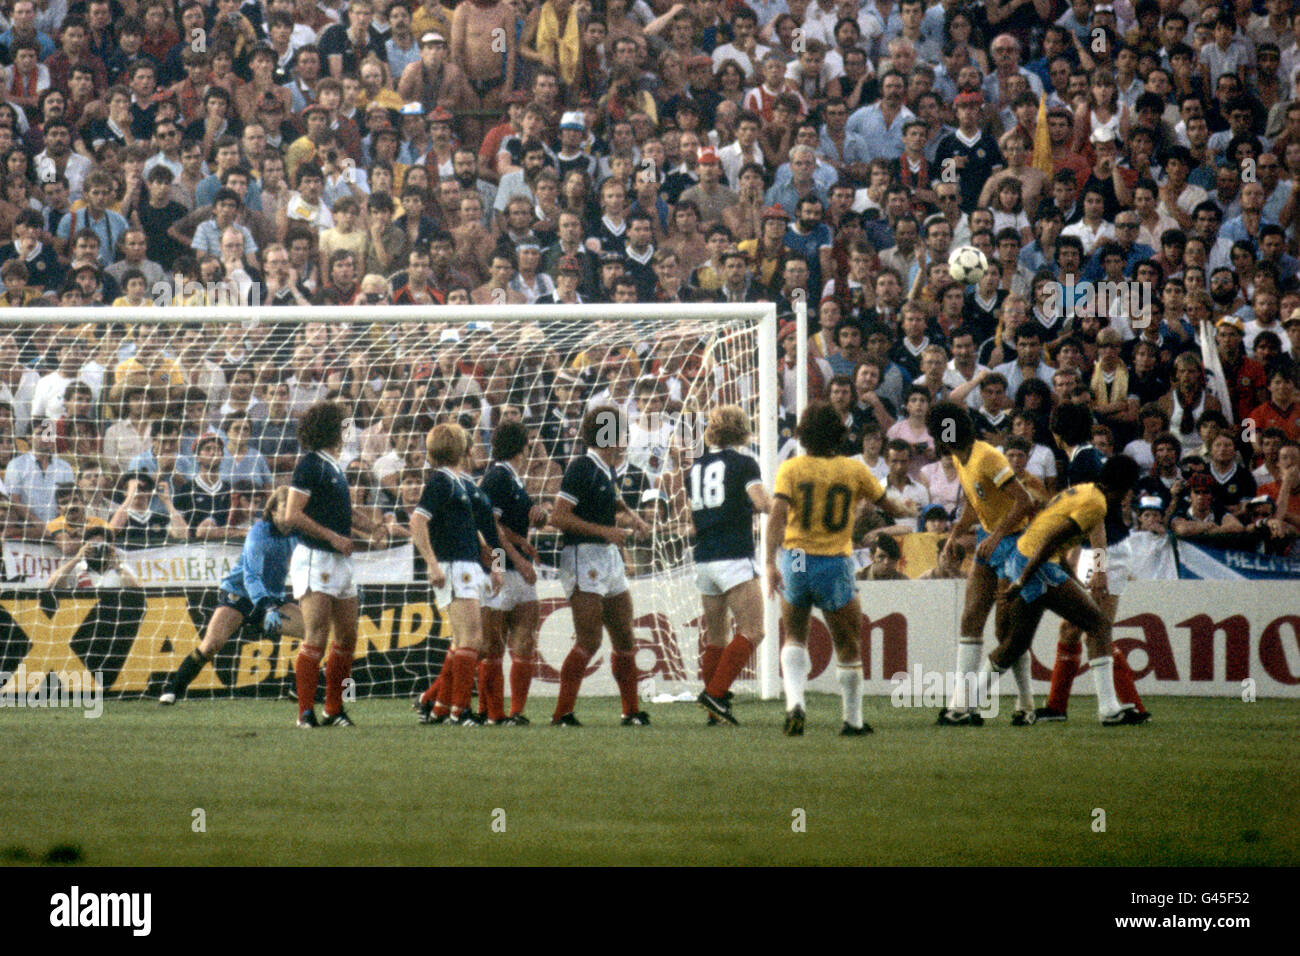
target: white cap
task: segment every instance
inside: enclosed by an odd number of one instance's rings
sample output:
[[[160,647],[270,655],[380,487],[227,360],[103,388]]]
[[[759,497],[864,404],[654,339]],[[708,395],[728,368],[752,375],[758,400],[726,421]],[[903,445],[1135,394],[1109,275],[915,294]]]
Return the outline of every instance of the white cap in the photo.
[[[460,343],[461,339],[458,331],[454,329],[446,329],[441,332],[439,340],[439,344],[451,342],[454,343]]]
[[[563,113],[561,119],[559,127],[561,130],[568,129],[586,130],[586,122],[585,115],[581,112],[573,111]]]
[[[1116,135],[1114,131],[1108,127],[1102,127],[1091,134],[1090,141],[1095,144],[1116,141]]]
[[[1139,499],[1138,511],[1156,510],[1163,512],[1164,508],[1162,500],[1156,496],[1144,496]]]

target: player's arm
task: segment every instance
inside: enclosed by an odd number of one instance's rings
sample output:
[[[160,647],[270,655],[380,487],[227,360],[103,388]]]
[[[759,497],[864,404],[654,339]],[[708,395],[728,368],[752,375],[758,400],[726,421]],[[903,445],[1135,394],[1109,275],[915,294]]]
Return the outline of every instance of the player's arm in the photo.
[[[268,533],[264,525],[257,524],[249,532],[243,548],[244,578],[245,589],[254,606],[271,601],[270,594],[265,582],[265,564],[268,548]]]
[[[1031,557],[1018,579],[1012,582],[1006,593],[1006,600],[1011,601],[1045,562],[1058,552],[1071,540],[1083,535],[1083,531],[1073,518],[1065,518],[1060,526],[1052,531]]]
[[[759,513],[770,513],[774,501],[760,481],[756,481],[746,487],[746,492],[750,499],[755,511]]]
[[[969,498],[963,490],[963,498],[965,503],[957,520],[951,529],[940,550],[939,563],[943,563],[945,555],[949,553],[953,544],[968,534],[977,522],[975,510]]]
[[[596,537],[613,544],[623,544],[632,529],[623,529],[613,525],[599,525],[580,518],[573,513],[574,502],[562,496],[557,496],[550,518],[551,525],[562,532],[577,535]]]
[[[430,582],[434,588],[439,588],[445,585],[446,580],[445,575],[433,551],[428,530],[429,516],[418,509],[412,512],[410,522],[412,542],[426,563]]]
[[[327,541],[339,552],[345,556],[350,556],[353,551],[353,543],[351,539],[326,528],[305,514],[303,510],[311,494],[298,488],[291,488],[286,502],[285,513],[285,523],[292,530],[301,532],[312,537]]]
[[[631,527],[636,537],[643,540],[651,535],[652,531],[651,526],[619,497],[616,501],[616,513],[625,516],[631,523]]]
[[[789,499],[778,492],[771,501],[767,527],[766,560],[769,596],[774,596],[782,586],[781,576],[777,563],[777,553],[784,540],[790,503]]]
[[[989,529],[989,535],[978,545],[976,554],[987,561],[1004,537],[1034,510],[1034,502],[1018,478],[1013,475],[1002,487],[1002,490],[1012,498],[1012,505],[995,528]]]
[[[1098,521],[1089,532],[1089,544],[1093,553],[1092,568],[1085,585],[1098,597],[1108,593],[1108,581],[1106,567],[1107,541],[1104,521]]]

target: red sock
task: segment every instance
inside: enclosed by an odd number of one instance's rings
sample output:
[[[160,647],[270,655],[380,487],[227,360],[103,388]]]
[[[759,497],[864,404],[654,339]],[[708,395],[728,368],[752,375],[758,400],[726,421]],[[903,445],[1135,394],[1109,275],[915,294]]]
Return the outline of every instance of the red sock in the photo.
[[[314,709],[315,698],[319,677],[319,667],[322,654],[321,650],[304,644],[300,648],[295,663],[295,676],[300,716],[305,713]]]
[[[433,702],[436,698],[437,693],[440,688],[441,674],[440,672],[439,677],[435,678],[421,695],[419,701],[421,705],[427,705]]]
[[[451,680],[451,710],[453,715],[462,713],[469,709],[477,665],[478,652],[470,648],[458,648],[453,652]]]
[[[498,653],[480,659],[478,667],[478,677],[481,703],[489,719],[499,721],[504,719],[504,686],[503,655]]]
[[[635,651],[613,651],[611,657],[611,670],[620,691],[623,716],[630,716],[639,712],[639,705]]]
[[[344,651],[335,646],[332,650],[326,665],[326,690],[324,710],[325,714],[332,715],[339,713],[343,708],[343,682],[350,677],[353,663],[353,650]]]
[[[725,695],[736,678],[748,663],[753,653],[755,645],[744,635],[737,632],[723,652],[716,668],[706,687],[706,692],[712,697],[719,698]]]
[[[527,657],[522,657],[512,654],[512,666],[510,676],[511,698],[510,716],[516,716],[524,712],[535,666],[535,657],[531,655]]]
[[[701,673],[703,681],[706,685],[710,683],[716,671],[719,662],[722,658],[725,647],[709,644],[705,646],[701,659]]]
[[[579,647],[575,645],[564,660],[560,674],[560,687],[554,715],[557,719],[573,711],[586,667],[589,661],[590,654]]]
[[[1077,643],[1069,644],[1058,641],[1057,652],[1051,679],[1050,691],[1046,706],[1051,709],[1063,712],[1067,710],[1073,682],[1079,670],[1081,646]]]
[[[1118,647],[1112,646],[1113,668],[1113,679],[1118,700],[1121,704],[1134,706],[1138,712],[1145,712],[1144,705],[1135,685],[1135,679],[1123,653]]]

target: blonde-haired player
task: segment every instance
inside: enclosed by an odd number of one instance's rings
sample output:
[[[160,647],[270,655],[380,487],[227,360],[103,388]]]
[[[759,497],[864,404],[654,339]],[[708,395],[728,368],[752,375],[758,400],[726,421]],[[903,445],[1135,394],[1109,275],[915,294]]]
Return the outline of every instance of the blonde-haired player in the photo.
[[[762,483],[758,461],[744,449],[751,437],[750,423],[744,411],[736,405],[723,405],[711,411],[705,433],[706,452],[692,463],[686,481],[695,533],[694,555],[697,587],[701,593],[705,642],[700,668],[706,685],[697,700],[714,718],[737,723],[730,709],[730,688],[763,638],[763,602],[755,552],[753,517],[755,512],[767,513],[772,503]],[[728,612],[736,623],[729,642]]]
[[[476,513],[474,487],[456,471],[469,449],[469,436],[459,425],[446,423],[434,426],[425,442],[429,459],[434,468],[411,518],[412,540],[426,562],[430,584],[439,592],[445,588],[449,599],[447,615],[452,629],[450,709],[450,722],[475,727],[480,723],[469,706],[482,644],[481,601],[490,587],[493,592],[501,586],[502,572],[494,567],[489,575],[484,573],[484,564],[491,566],[492,542],[496,538],[494,525],[486,538],[481,514]]]

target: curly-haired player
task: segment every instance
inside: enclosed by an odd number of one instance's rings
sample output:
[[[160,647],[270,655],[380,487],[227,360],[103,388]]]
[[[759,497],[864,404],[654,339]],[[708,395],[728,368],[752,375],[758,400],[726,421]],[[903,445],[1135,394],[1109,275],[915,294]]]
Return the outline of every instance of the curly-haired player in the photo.
[[[294,594],[302,609],[304,636],[295,664],[300,729],[321,726],[355,726],[343,707],[343,685],[351,673],[357,634],[359,607],[351,560],[354,517],[345,473],[338,460],[344,439],[345,412],[341,405],[327,400],[315,403],[304,412],[297,433],[304,452],[294,470],[287,499],[285,524],[298,538],[288,566]],[[323,717],[318,722],[314,707],[321,659],[332,633],[333,645],[326,667],[326,691]],[[377,530],[358,514],[356,524],[364,534]]]
[[[862,716],[862,672],[860,654],[861,611],[856,592],[852,551],[852,533],[855,515],[864,506],[875,503],[891,516],[915,516],[915,505],[889,497],[863,461],[838,455],[846,432],[843,416],[825,401],[809,403],[799,420],[796,434],[807,453],[785,460],[778,470],[768,527],[767,572],[769,595],[781,594],[786,640],[781,656],[787,711],[784,732],[790,736],[803,735],[805,720],[805,689],[809,668],[807,645],[809,621],[813,606],[823,611],[836,653],[843,706],[842,736],[857,736],[872,733]]]
[[[539,605],[535,584],[538,577],[533,563],[539,555],[527,537],[531,528],[544,526],[549,516],[547,509],[533,503],[521,479],[529,454],[528,430],[522,423],[510,421],[500,425],[492,436],[492,463],[479,486],[490,502],[505,558],[503,587],[484,601],[485,650],[479,665],[479,685],[488,721],[522,727],[530,724],[524,712],[534,670],[537,633],[539,626]],[[504,711],[504,678],[502,660],[508,646],[511,656],[509,717]]]
[[[575,645],[562,664],[560,689],[551,725],[571,727],[581,726],[573,711],[587,664],[601,644],[603,630],[608,630],[612,647],[611,668],[621,696],[623,726],[648,726],[650,717],[640,709],[631,621],[633,610],[620,547],[632,534],[648,536],[651,528],[624,503],[619,492],[621,477],[617,470],[625,454],[619,438],[625,433],[617,407],[605,405],[592,408],[583,417],[579,436],[587,451],[566,468],[551,516],[551,524],[563,533],[560,567],[562,583],[569,601],[575,627]],[[615,519],[624,514],[632,528],[620,527]]]

